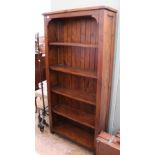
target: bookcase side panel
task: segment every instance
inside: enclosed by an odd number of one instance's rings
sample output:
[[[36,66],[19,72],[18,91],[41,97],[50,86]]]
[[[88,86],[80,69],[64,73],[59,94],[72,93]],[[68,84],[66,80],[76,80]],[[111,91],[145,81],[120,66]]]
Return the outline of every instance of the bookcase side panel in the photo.
[[[99,69],[98,73],[99,77],[98,84],[99,88],[97,96],[98,101],[97,106],[98,113],[97,118],[97,129],[99,133],[102,130],[107,130],[108,118],[109,113],[109,109],[111,89],[112,73],[113,64],[114,46],[114,41],[115,27],[115,23],[116,13],[110,11],[104,10],[105,11],[102,10],[100,14],[100,22],[101,20],[100,29],[100,33],[102,33],[100,36],[99,40],[100,40],[99,44],[100,48],[100,55],[98,58],[99,63],[98,64]]]

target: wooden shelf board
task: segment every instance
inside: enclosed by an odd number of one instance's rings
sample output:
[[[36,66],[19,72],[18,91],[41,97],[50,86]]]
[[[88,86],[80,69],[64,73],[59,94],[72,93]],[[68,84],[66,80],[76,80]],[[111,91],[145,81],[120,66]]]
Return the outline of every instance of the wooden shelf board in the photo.
[[[98,46],[94,44],[89,44],[77,43],[63,42],[50,42],[49,45],[60,46],[72,46],[79,47],[92,48],[97,48]]]
[[[65,105],[60,104],[56,106],[55,105],[53,112],[57,114],[67,118],[74,121],[84,125],[93,129],[96,127],[94,127],[95,125],[95,115],[91,114],[92,113],[82,112],[77,109],[69,107]]]
[[[54,124],[53,130],[54,132],[59,134],[77,143],[90,149],[94,149],[94,134],[92,133],[90,133],[78,127],[76,127],[76,126],[69,123],[64,122],[60,121],[62,122],[58,122]]]
[[[55,87],[52,89],[52,93],[53,92],[60,95],[65,96],[69,98],[73,99],[87,103],[91,105],[95,105],[93,106],[97,105],[94,103],[96,103],[95,98],[95,94],[91,94],[75,90],[66,89],[66,88]]]
[[[59,65],[55,65],[57,66],[50,66],[50,69],[56,71],[63,72],[64,73],[68,73],[74,75],[82,76],[85,77],[92,78],[96,79],[97,77],[97,76],[96,72],[83,70],[81,69],[77,69],[70,67]]]

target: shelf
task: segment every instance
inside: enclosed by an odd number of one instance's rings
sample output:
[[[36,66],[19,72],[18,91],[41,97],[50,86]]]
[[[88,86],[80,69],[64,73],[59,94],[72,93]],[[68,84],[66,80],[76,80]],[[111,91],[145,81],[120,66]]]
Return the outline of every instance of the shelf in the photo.
[[[76,69],[71,67],[56,65],[58,66],[50,66],[50,69],[56,71],[63,72],[64,73],[68,73],[74,75],[82,76],[85,77],[92,78],[96,79],[97,77],[96,72],[91,71],[87,71],[79,69]]]
[[[56,106],[55,105],[53,112],[57,114],[67,118],[74,121],[84,125],[93,129],[94,129],[95,123],[95,115],[94,115],[90,113],[82,112],[77,109],[73,108],[60,104]]]
[[[76,125],[73,125],[69,123],[62,121],[64,122],[60,121],[62,122],[58,122],[54,124],[53,132],[54,130],[54,132],[59,134],[77,143],[90,149],[93,149],[94,147],[94,134],[75,126]]]
[[[66,89],[66,88],[55,87],[52,89],[52,93],[53,92],[57,94],[65,96],[70,98],[73,99],[87,103],[91,105],[94,105],[95,107],[95,94],[91,94],[75,90]]]
[[[92,48],[97,48],[98,46],[94,44],[88,44],[76,43],[62,42],[50,42],[49,45],[60,46],[68,46],[79,47]]]

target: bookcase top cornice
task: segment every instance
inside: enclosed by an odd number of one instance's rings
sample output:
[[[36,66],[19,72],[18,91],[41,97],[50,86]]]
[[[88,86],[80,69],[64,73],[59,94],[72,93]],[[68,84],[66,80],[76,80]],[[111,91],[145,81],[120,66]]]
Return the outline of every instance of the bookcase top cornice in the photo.
[[[88,7],[82,8],[70,9],[58,11],[55,11],[43,13],[44,16],[58,14],[62,13],[75,12],[84,11],[88,11],[93,10],[91,11],[96,10],[102,10],[103,9],[108,10],[113,12],[117,12],[117,10],[113,8],[105,6],[98,6],[94,7]]]

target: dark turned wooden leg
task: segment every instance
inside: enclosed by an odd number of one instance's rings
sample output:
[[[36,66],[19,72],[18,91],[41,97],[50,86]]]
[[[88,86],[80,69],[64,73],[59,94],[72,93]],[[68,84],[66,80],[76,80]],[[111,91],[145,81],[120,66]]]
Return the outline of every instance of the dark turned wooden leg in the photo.
[[[37,113],[37,102],[36,101],[37,97],[35,97],[35,113]]]

